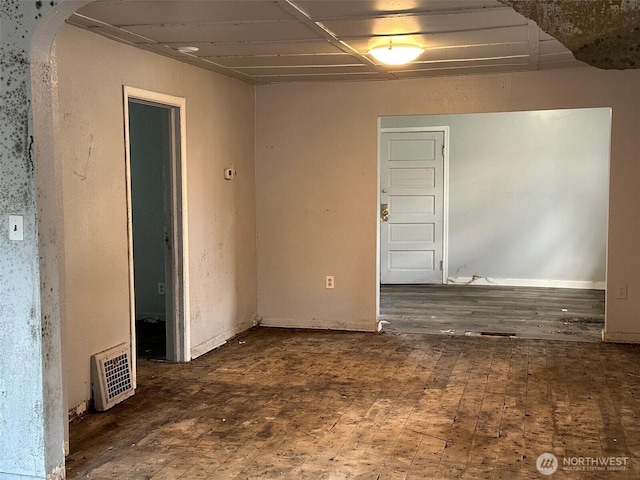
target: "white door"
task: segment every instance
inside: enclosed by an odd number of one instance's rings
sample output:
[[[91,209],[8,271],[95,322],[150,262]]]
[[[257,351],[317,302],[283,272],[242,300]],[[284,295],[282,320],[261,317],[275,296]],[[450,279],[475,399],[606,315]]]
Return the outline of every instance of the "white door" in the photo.
[[[380,246],[381,255],[380,264],[381,284],[442,284],[444,197],[444,131],[384,132],[380,134],[380,204],[381,237]]]

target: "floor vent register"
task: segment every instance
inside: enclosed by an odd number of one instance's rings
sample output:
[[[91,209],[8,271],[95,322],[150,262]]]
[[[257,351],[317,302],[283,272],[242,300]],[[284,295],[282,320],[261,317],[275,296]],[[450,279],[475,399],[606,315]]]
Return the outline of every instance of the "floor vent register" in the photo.
[[[130,350],[127,344],[123,343],[104,351],[91,356],[91,371],[93,398],[95,409],[99,411],[105,411],[134,394],[133,382],[131,370]]]

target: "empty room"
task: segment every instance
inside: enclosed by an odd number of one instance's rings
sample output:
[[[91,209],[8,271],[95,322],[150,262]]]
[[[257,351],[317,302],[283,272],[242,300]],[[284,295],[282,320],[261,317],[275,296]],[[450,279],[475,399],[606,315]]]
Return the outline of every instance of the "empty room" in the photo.
[[[439,1],[67,1],[4,3],[1,160],[3,169],[2,304],[3,333],[0,354],[0,478],[186,479],[263,478],[360,479],[638,478],[640,474],[640,289],[639,164],[640,72],[635,68],[640,10],[635,3],[599,2]],[[394,60],[384,55],[412,50],[413,59]]]
[[[475,335],[479,334],[590,341],[600,341],[604,324],[611,109],[594,108],[473,114],[381,117],[380,124],[380,204],[386,208],[388,217],[381,222],[380,240],[381,296],[381,317],[384,328],[403,331]]]

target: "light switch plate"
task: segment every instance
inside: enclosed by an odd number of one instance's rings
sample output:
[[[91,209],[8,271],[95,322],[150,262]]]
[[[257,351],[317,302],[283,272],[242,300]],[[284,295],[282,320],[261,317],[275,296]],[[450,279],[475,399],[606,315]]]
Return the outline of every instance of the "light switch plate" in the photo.
[[[9,239],[13,241],[24,241],[24,230],[23,215],[9,215]]]

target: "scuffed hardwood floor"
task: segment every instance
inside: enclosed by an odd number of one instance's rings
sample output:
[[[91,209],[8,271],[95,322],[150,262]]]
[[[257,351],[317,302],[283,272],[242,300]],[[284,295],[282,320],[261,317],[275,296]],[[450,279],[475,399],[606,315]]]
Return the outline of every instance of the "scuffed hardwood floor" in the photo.
[[[138,374],[139,386],[136,395],[105,413],[90,414],[70,427],[71,453],[66,462],[70,479],[361,479],[628,479],[640,479],[640,346],[505,338],[386,333],[377,334],[256,328],[186,365],[140,360]],[[624,458],[625,470],[570,471],[563,468],[564,459]],[[539,474],[535,460],[545,452],[556,454],[561,467],[550,477]]]
[[[605,312],[605,292],[600,290],[462,285],[382,285],[380,293],[380,312],[384,330],[396,332],[455,335],[504,335],[525,338],[596,342],[601,341]]]

